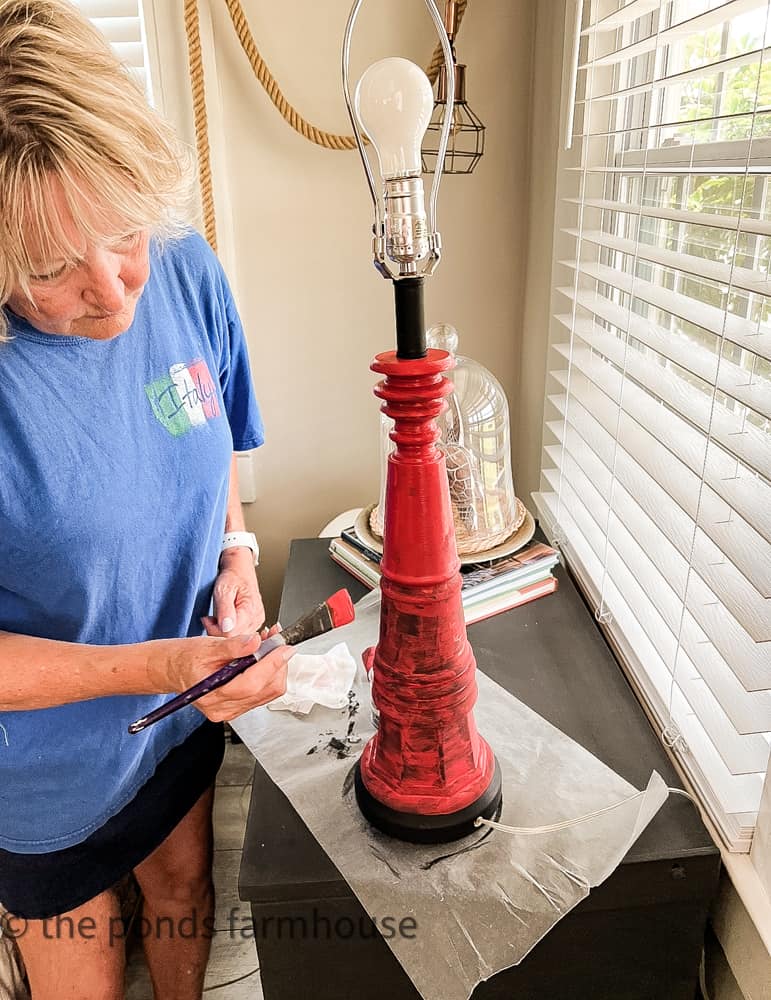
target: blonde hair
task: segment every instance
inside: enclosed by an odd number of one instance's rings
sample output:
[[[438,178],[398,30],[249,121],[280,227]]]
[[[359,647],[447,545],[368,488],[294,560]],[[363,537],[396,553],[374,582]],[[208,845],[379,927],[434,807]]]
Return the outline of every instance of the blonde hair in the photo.
[[[0,0],[0,340],[7,339],[7,320],[2,307],[17,287],[30,297],[29,279],[39,265],[41,253],[45,259],[75,263],[82,252],[82,242],[114,239],[145,228],[162,237],[178,235],[186,228],[180,220],[189,200],[192,160],[169,126],[148,105],[142,88],[113,54],[103,35],[66,0]],[[51,197],[51,181],[59,180],[70,219],[76,219],[80,246],[76,246]]]

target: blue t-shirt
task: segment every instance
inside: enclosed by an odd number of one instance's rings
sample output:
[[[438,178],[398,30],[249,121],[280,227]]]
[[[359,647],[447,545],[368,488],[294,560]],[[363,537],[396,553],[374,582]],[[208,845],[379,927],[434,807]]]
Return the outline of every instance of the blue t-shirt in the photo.
[[[109,645],[202,634],[200,617],[208,612],[224,529],[232,451],[255,448],[263,442],[263,427],[251,383],[244,335],[224,274],[204,239],[194,233],[161,246],[151,244],[151,276],[137,304],[133,325],[111,341],[45,334],[9,313],[11,341],[0,345],[0,630],[79,643]],[[16,852],[45,853],[79,843],[131,800],[165,755],[204,720],[192,705],[138,735],[128,735],[127,725],[169,699],[169,695],[104,697],[40,710],[0,712],[0,847]],[[24,661],[0,669],[0,685],[5,670],[24,672]]]

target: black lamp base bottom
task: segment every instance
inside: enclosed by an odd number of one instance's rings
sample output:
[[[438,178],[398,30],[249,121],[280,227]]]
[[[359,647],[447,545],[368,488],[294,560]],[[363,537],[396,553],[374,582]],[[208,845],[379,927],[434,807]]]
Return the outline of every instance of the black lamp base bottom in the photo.
[[[478,830],[474,823],[478,817],[497,820],[502,809],[502,781],[500,768],[496,758],[493,777],[487,790],[472,804],[454,813],[434,815],[419,815],[394,810],[384,805],[372,796],[365,785],[360,772],[360,761],[355,766],[354,785],[357,803],[365,819],[373,826],[385,834],[407,842],[429,844],[451,842],[467,836]]]

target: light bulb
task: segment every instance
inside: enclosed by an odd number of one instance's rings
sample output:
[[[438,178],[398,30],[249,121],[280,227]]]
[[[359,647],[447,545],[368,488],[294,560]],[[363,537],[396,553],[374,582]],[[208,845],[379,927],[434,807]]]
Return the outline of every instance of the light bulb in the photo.
[[[433,95],[431,84],[422,69],[407,59],[394,57],[377,61],[365,71],[356,88],[354,102],[356,113],[362,128],[370,140],[377,153],[383,180],[419,176],[421,172],[421,144],[432,115]]]
[[[384,183],[384,249],[388,257],[399,264],[401,276],[416,274],[418,262],[427,257],[431,250],[421,173],[421,145],[433,111],[433,92],[428,78],[418,66],[406,59],[395,57],[381,60],[366,69],[356,88],[354,102],[356,117],[376,150]]]

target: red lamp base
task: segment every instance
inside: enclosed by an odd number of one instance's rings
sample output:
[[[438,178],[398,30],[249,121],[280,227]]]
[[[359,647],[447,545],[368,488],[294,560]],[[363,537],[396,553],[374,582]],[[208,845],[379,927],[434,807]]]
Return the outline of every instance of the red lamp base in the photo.
[[[412,843],[433,844],[452,842],[476,832],[475,821],[479,817],[495,820],[499,818],[502,807],[501,784],[501,771],[496,759],[492,780],[485,792],[471,804],[455,812],[442,814],[420,814],[400,811],[387,806],[368,791],[361,774],[361,761],[356,764],[354,785],[357,804],[365,819],[374,827],[387,835]]]
[[[501,807],[501,774],[491,748],[477,731],[473,710],[477,695],[474,656],[466,634],[454,524],[444,455],[437,446],[439,432],[436,422],[453,387],[444,374],[454,363],[445,351],[430,350],[421,358],[401,359],[392,351],[378,356],[372,368],[386,377],[374,391],[384,402],[383,411],[395,421],[391,438],[397,446],[388,459],[379,639],[372,658],[373,680],[372,693],[379,719],[377,732],[363,750],[355,775],[356,800],[365,818],[383,832],[407,841],[442,843],[471,834],[477,817],[491,818]]]

